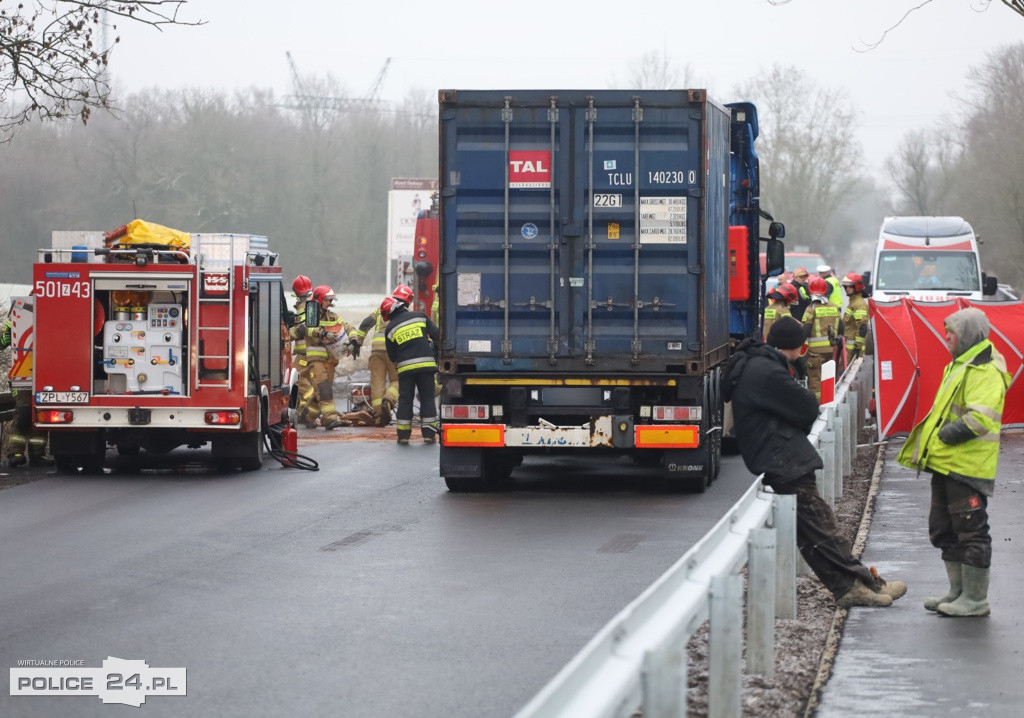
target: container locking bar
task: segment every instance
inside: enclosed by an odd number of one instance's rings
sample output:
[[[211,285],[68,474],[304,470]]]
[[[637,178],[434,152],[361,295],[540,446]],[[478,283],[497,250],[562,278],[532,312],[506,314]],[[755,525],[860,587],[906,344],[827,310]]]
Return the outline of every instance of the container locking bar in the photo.
[[[511,364],[510,315],[510,250],[511,246],[510,225],[510,177],[509,173],[510,159],[510,128],[513,117],[513,112],[511,108],[511,97],[506,95],[502,112],[502,120],[504,124],[504,232],[503,255],[504,264],[503,337],[501,345],[503,364]]]
[[[556,252],[557,246],[555,234],[556,200],[556,175],[556,130],[559,117],[559,111],[557,107],[557,96],[551,96],[550,101],[550,107],[548,111],[548,118],[550,125],[551,180],[549,186],[550,213],[549,218],[549,239],[550,289],[550,332],[547,347],[549,365],[554,366],[557,362],[558,341],[556,331],[555,295],[556,289]]]
[[[587,325],[585,343],[586,356],[585,360],[586,366],[592,366],[594,362],[594,354],[596,346],[593,331],[593,315],[594,301],[593,297],[594,277],[593,265],[595,244],[593,231],[594,213],[594,126],[597,115],[593,96],[587,96],[586,118],[588,137],[588,201],[587,220],[588,226],[586,247],[588,256],[587,281]]]
[[[631,343],[631,362],[634,366],[639,364],[639,357],[641,350],[641,341],[639,337],[639,282],[641,235],[640,221],[641,207],[639,186],[640,182],[640,126],[643,121],[644,112],[640,105],[640,97],[633,97],[633,103],[632,119],[634,124],[634,241],[633,247],[634,255],[633,282],[633,339]]]

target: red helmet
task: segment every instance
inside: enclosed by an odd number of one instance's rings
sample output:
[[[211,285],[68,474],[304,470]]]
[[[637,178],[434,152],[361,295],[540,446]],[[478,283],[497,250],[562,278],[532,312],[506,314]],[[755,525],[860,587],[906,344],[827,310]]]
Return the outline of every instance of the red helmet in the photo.
[[[313,290],[312,299],[326,308],[332,304],[335,298],[335,294],[331,287],[324,285],[320,285]]]
[[[854,293],[863,293],[866,287],[862,275],[855,273],[849,273],[841,280],[841,285],[846,286],[852,286]]]
[[[788,282],[779,284],[775,291],[782,296],[784,301],[788,304],[791,304],[799,299],[798,291],[792,283]]]
[[[410,304],[412,303],[414,296],[413,290],[408,285],[399,285],[394,291],[392,295],[396,300]]]
[[[810,280],[808,287],[809,291],[812,295],[828,296],[829,292],[829,287],[828,282],[823,278],[819,277],[815,277]]]
[[[385,297],[380,306],[380,312],[383,319],[388,320],[396,304],[398,304],[397,300],[393,297],[389,296],[390,297]]]
[[[293,291],[298,296],[306,295],[312,293],[313,289],[310,277],[303,275],[298,275],[293,282]]]

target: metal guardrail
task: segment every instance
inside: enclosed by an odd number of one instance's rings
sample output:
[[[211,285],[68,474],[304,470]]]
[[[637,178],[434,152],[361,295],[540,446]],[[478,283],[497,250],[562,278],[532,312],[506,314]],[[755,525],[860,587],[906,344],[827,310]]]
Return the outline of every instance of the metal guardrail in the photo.
[[[766,492],[759,477],[744,495],[707,534],[654,583],[610,621],[515,717],[520,718],[561,718],[631,716],[642,706],[644,718],[686,717],[686,646],[690,636],[710,617],[708,700],[709,716],[740,716],[742,707],[743,581],[738,572],[745,564],[748,568],[745,672],[774,678],[774,619],[796,617],[796,496]],[[839,380],[834,405],[823,407],[809,437],[823,458],[824,468],[817,473],[818,488],[827,502],[842,494],[842,478],[850,473],[857,443],[857,425],[870,391],[871,373],[858,358]]]

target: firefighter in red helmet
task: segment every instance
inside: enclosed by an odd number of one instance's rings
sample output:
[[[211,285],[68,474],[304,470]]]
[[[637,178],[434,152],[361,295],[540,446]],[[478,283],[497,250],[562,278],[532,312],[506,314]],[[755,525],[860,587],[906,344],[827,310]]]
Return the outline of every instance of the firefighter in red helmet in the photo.
[[[835,347],[842,342],[844,328],[840,313],[842,308],[828,301],[828,295],[831,289],[829,284],[822,276],[811,279],[808,286],[811,297],[811,303],[805,310],[802,321],[808,333],[807,375],[809,388],[820,401],[821,385],[821,366],[827,361],[834,358]]]
[[[423,442],[430,444],[435,442],[438,429],[434,396],[434,377],[437,369],[436,353],[440,340],[440,333],[436,325],[423,313],[408,309],[407,302],[401,297],[412,295],[409,287],[400,287],[393,297],[384,299],[380,308],[382,316],[389,321],[386,330],[386,347],[388,355],[397,368],[399,383],[399,401],[397,411],[397,440],[400,445],[408,445],[412,431],[413,401],[417,392],[420,400],[421,430]]]
[[[798,291],[794,285],[788,282],[784,282],[767,294],[769,301],[763,313],[763,330],[762,337],[766,338],[774,321],[783,316],[791,316],[789,306],[798,299]]]
[[[292,342],[293,364],[298,372],[298,403],[296,409],[298,420],[302,425],[313,428],[320,409],[310,406],[314,393],[310,375],[309,364],[306,355],[306,307],[313,293],[313,286],[309,277],[300,274],[293,282],[293,291],[296,297],[294,312],[294,322],[289,332]]]
[[[319,325],[306,330],[306,358],[309,363],[313,397],[320,411],[322,426],[329,431],[342,425],[334,399],[333,385],[337,361],[327,346],[338,342],[345,333],[345,326],[343,320],[331,310],[335,297],[334,291],[327,285],[320,285],[313,290],[311,300],[319,305]]]
[[[869,307],[865,297],[866,286],[862,276],[856,273],[849,273],[841,280],[841,284],[848,297],[848,303],[843,316],[845,326],[844,333],[846,348],[852,359],[862,354],[863,352],[868,331]]]

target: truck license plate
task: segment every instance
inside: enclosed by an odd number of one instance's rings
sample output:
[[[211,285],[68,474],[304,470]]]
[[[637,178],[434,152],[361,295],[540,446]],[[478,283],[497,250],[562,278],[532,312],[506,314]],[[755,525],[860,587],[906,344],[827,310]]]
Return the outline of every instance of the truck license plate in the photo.
[[[89,402],[90,396],[88,392],[80,391],[59,392],[49,391],[36,392],[36,404],[85,404]]]

